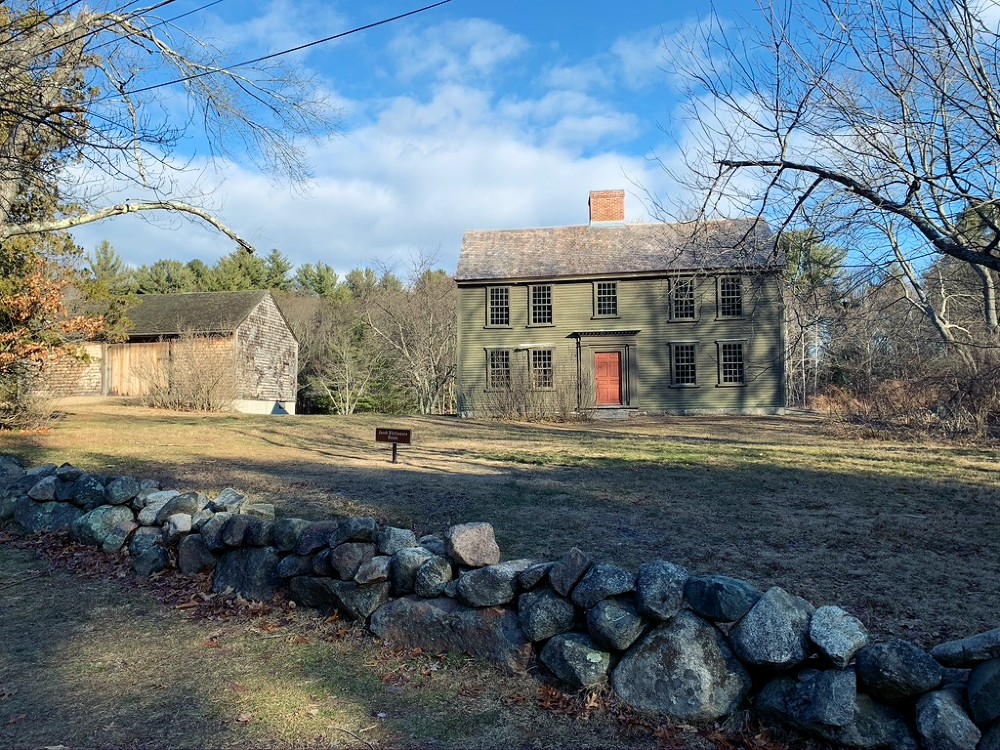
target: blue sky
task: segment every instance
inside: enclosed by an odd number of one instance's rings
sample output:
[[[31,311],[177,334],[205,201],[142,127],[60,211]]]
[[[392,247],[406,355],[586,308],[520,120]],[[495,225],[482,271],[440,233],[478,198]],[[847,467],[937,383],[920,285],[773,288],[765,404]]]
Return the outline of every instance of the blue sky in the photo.
[[[187,145],[192,171],[181,179],[181,187],[204,189],[220,219],[265,252],[276,247],[297,264],[322,261],[343,272],[357,266],[388,266],[403,271],[414,255],[435,256],[438,266],[453,272],[466,229],[537,227],[587,223],[587,196],[591,189],[626,188],[628,221],[650,221],[647,192],[663,198],[675,190],[657,160],[674,165],[687,134],[678,113],[679,82],[664,70],[667,55],[676,54],[708,9],[700,3],[493,0],[455,0],[435,10],[295,55],[289,62],[313,72],[342,115],[340,135],[308,147],[316,176],[303,190],[276,183],[241,159],[206,172],[196,140]],[[233,61],[297,45],[416,8],[425,3],[388,0],[362,3],[313,0],[227,0],[183,20],[184,27],[230,51]],[[105,238],[133,265],[162,258],[216,260],[233,249],[230,240],[194,223],[126,217],[78,229],[74,236],[86,250]],[[752,3],[715,6],[725,19],[754,18]],[[181,0],[169,8],[172,16],[203,3],[195,0]]]

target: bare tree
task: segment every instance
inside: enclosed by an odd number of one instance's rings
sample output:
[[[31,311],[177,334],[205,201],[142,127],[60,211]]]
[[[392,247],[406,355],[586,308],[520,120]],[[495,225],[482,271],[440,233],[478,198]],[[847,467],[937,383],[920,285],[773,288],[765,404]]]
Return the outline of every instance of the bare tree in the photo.
[[[441,271],[432,271],[422,262],[409,284],[401,288],[387,288],[367,296],[367,321],[373,332],[388,348],[390,357],[396,360],[398,377],[408,385],[416,400],[420,413],[441,413],[453,410],[456,365],[457,319],[458,294],[454,280]]]
[[[822,223],[827,232],[841,230],[841,245],[852,249],[851,263],[896,271],[904,295],[927,317],[944,341],[974,367],[978,359],[969,349],[997,346],[996,274],[1000,269],[1000,41],[994,3],[971,0],[782,0],[762,4],[764,23],[731,26],[713,17],[686,55],[672,53],[671,60],[684,60],[695,149],[687,151],[690,172],[704,197],[701,214],[740,213],[765,216],[777,231]],[[924,274],[932,258],[947,257],[969,266],[980,281],[981,311],[976,332],[963,331],[948,317],[948,305],[927,286]],[[980,231],[969,233],[969,217],[974,217]]]
[[[319,87],[272,62],[229,68],[225,54],[163,17],[175,0],[163,0],[135,11],[115,2],[109,9],[69,2],[60,10],[41,0],[12,0],[0,6],[0,242],[15,236],[56,231],[135,212],[174,212],[206,222],[250,251],[250,244],[216,219],[199,198],[188,199],[175,178],[186,169],[186,158],[174,158],[181,139],[195,135],[205,140],[211,156],[248,155],[269,171],[298,181],[309,173],[296,140],[332,131],[332,111],[314,95]],[[107,191],[127,186],[143,198],[108,203]],[[163,103],[166,83],[185,94],[179,102]],[[28,215],[14,209],[27,199],[37,208]],[[188,111],[170,112],[173,103]]]

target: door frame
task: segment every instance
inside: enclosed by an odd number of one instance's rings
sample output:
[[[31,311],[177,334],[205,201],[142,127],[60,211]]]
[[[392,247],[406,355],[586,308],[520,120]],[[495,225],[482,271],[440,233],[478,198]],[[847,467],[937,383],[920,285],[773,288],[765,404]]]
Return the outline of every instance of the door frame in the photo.
[[[637,361],[637,331],[583,331],[572,334],[577,342],[578,390],[577,398],[578,408],[587,409],[612,409],[635,408],[639,406],[639,383]],[[621,372],[621,404],[596,406],[596,355],[600,353],[616,353],[620,354]]]

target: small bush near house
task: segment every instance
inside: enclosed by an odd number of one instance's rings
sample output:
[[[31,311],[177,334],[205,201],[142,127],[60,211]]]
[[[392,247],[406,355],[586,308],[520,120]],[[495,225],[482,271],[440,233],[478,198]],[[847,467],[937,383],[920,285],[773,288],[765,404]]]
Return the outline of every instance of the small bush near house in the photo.
[[[137,375],[142,382],[144,394],[140,401],[145,406],[186,411],[225,411],[230,409],[237,395],[235,355],[230,340],[194,332],[186,332],[170,342],[161,342],[160,351],[164,356],[150,358],[134,366]]]

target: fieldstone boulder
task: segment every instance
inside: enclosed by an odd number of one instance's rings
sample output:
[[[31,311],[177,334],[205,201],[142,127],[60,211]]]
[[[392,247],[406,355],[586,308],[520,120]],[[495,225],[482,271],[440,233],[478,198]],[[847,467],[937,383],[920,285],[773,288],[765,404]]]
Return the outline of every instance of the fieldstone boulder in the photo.
[[[277,567],[280,561],[278,553],[274,548],[245,548],[229,551],[222,555],[217,564],[213,584],[213,591],[218,594],[230,590],[248,600],[267,602],[273,599],[277,587],[280,583],[277,573]]]
[[[0,493],[0,522],[4,522],[14,517],[17,503],[17,498],[13,496],[6,496]]]
[[[228,523],[233,516],[227,512],[218,512],[201,527],[200,532],[207,547],[214,552],[221,552],[226,546],[223,536],[223,532]]]
[[[706,619],[717,622],[734,622],[740,619],[755,605],[762,595],[759,590],[746,581],[720,575],[698,576],[689,578],[685,585],[685,597],[692,611]]]
[[[156,519],[159,512],[166,504],[171,499],[181,494],[172,490],[167,491],[160,491],[151,493],[146,497],[145,502],[139,510],[138,520],[141,525],[148,526],[158,526]]]
[[[9,455],[0,455],[0,487],[5,487],[17,480],[25,476],[25,472],[23,464],[20,459],[15,456]]]
[[[273,543],[276,549],[282,552],[290,552],[294,550],[298,543],[300,536],[304,530],[310,526],[310,522],[304,519],[290,518],[283,518],[275,521],[272,528]]]
[[[361,585],[383,582],[389,580],[391,563],[392,559],[390,556],[378,555],[362,563],[357,572],[354,578],[355,582]]]
[[[155,518],[155,525],[161,525],[171,516],[177,514],[184,514],[191,516],[206,507],[207,499],[203,494],[196,492],[187,492],[170,498],[157,512]]]
[[[67,480],[63,479],[57,482],[55,489],[55,493],[54,500],[61,502],[76,502],[75,491],[76,485],[74,480]],[[83,473],[78,471],[78,475]]]
[[[297,576],[311,576],[313,572],[313,560],[311,556],[290,554],[282,558],[277,568],[276,573],[278,577],[283,579],[290,578]]]
[[[388,600],[389,590],[388,582],[360,586],[352,582],[335,580],[322,577],[300,577],[292,579],[290,586],[292,598],[301,605],[322,609],[334,609],[352,620],[364,622],[380,607]]]
[[[243,546],[246,533],[249,526],[255,522],[261,523],[260,519],[254,519],[248,516],[238,515],[231,515],[228,519],[221,531],[221,539],[224,545],[233,548]]]
[[[597,645],[604,649],[614,651],[626,651],[643,633],[647,624],[639,614],[635,605],[626,598],[609,598],[603,600],[587,611],[586,618],[588,631]]]
[[[868,644],[869,636],[862,622],[839,607],[830,605],[817,608],[810,622],[809,637],[821,654],[835,666],[842,669],[848,665],[858,651]]]
[[[546,581],[549,573],[554,564],[553,562],[534,563],[518,575],[517,584],[519,590],[526,591],[532,590]]]
[[[217,560],[215,556],[205,543],[201,534],[195,533],[187,536],[180,542],[177,552],[177,566],[180,572],[186,575],[195,575],[212,569],[216,566]]]
[[[923,695],[916,705],[916,722],[917,732],[924,746],[936,750],[975,750],[981,738],[981,732],[966,713],[962,705],[961,697],[957,692],[949,690],[940,690]]]
[[[626,593],[635,589],[635,576],[628,571],[616,565],[605,563],[599,563],[592,566],[584,575],[573,590],[571,597],[575,604],[583,609],[589,609],[593,607],[600,601],[609,597]]]
[[[378,533],[378,528],[376,520],[370,517],[352,517],[341,522],[335,531],[331,533],[328,543],[330,547],[336,547],[347,542],[375,543]]]
[[[571,601],[561,596],[553,589],[546,587],[525,593],[518,600],[518,614],[520,626],[528,640],[534,642],[546,640],[556,635],[572,631],[577,621],[576,609]]]
[[[390,556],[405,548],[418,546],[416,536],[413,530],[394,527],[387,527],[377,534],[376,542],[379,555],[385,555]]]
[[[41,502],[52,501],[56,499],[56,488],[60,481],[56,476],[52,475],[42,478],[32,485],[26,494],[32,499]]]
[[[456,597],[464,603],[476,607],[492,607],[512,602],[516,593],[516,580],[519,573],[534,563],[534,561],[522,559],[500,563],[467,571],[457,580]]]
[[[845,712],[844,704],[850,693],[849,678],[840,678],[843,683],[838,693],[835,684],[827,684],[820,693],[827,692],[826,699],[819,698],[808,685],[803,688],[792,678],[780,677],[767,684],[757,696],[756,707],[761,716],[773,718],[830,742],[847,747],[869,750],[917,750],[918,743],[905,716],[895,709],[875,702],[870,696],[856,692],[850,721],[839,726]],[[834,719],[838,724],[823,723]],[[841,674],[852,674],[848,671]]]
[[[867,646],[857,653],[856,664],[859,684],[863,690],[875,698],[893,702],[904,700],[932,690],[942,682],[943,668],[926,652],[907,642],[900,640],[893,640],[885,643]]]
[[[313,571],[314,575],[327,577],[331,576],[333,572],[330,562],[330,557],[332,553],[331,549],[327,548],[312,556],[313,566]]]
[[[421,536],[418,541],[417,545],[429,550],[434,556],[449,557],[447,547],[442,537],[435,534]]]
[[[684,592],[687,581],[690,577],[688,571],[682,567],[665,561],[655,561],[641,566],[638,571],[636,583],[637,601],[638,609],[641,614],[654,620],[665,621],[676,615],[684,606]]]
[[[682,611],[670,621],[660,625],[639,641],[625,654],[612,674],[612,684],[619,698],[634,708],[684,721],[711,721],[729,715],[739,707],[752,686],[750,676],[734,655],[725,639],[717,628],[687,611]]]
[[[199,531],[215,514],[206,507],[196,513],[192,516],[192,531]]]
[[[339,522],[334,520],[328,520],[312,523],[300,532],[300,536],[294,549],[296,554],[305,555],[329,546],[330,535],[339,527]]]
[[[64,463],[54,469],[53,474],[64,482],[72,483],[81,476],[84,472],[80,469],[68,463]]]
[[[104,485],[98,477],[83,473],[73,484],[71,499],[73,503],[87,510],[91,510],[106,503],[105,489]]]
[[[825,737],[833,729],[847,726],[854,721],[857,698],[856,676],[852,670],[834,670],[822,671],[810,670],[800,674],[797,679],[785,676],[776,679],[766,685],[758,694],[756,705],[761,715],[770,716],[806,732]]]
[[[341,544],[330,551],[329,562],[333,573],[342,580],[351,581],[357,573],[362,563],[373,558],[377,549],[374,544],[357,542],[350,542]]]
[[[1000,750],[1000,722],[985,731],[979,744],[976,750]]]
[[[959,640],[936,645],[931,651],[931,655],[941,664],[946,667],[971,668],[982,662],[1000,658],[1000,628],[992,630]]]
[[[167,550],[164,546],[156,545],[148,548],[138,556],[132,558],[131,566],[140,576],[147,577],[164,570],[169,566],[169,554]]]
[[[809,654],[809,631],[810,619],[814,609],[810,603],[801,597],[792,596],[779,587],[770,588],[732,629],[728,635],[736,653],[745,664],[772,670],[786,669],[804,662]]]
[[[245,496],[241,493],[232,488],[226,488],[214,499],[209,502],[208,506],[212,511],[217,513],[221,512],[238,513],[245,500]]]
[[[274,505],[270,503],[248,503],[244,502],[239,508],[238,513],[268,521],[273,521],[276,516],[276,510]]]
[[[988,726],[996,721],[1000,721],[1000,659],[983,663],[974,668],[970,674],[967,687],[969,706],[975,722],[981,726]]]
[[[451,526],[445,533],[445,544],[448,555],[460,565],[471,567],[479,567],[496,564],[500,561],[500,550],[495,538],[493,526],[489,523],[479,522],[475,522]]]
[[[602,684],[606,679],[610,664],[610,654],[602,650],[587,636],[581,633],[565,633],[553,637],[545,645],[540,654],[540,659],[558,679],[575,689],[591,688]]]
[[[250,522],[246,528],[243,538],[243,544],[247,546],[255,546],[260,547],[273,546],[273,522],[265,519],[254,517],[247,517]]]
[[[593,564],[591,559],[579,549],[574,547],[553,564],[549,571],[549,583],[560,595],[568,597],[576,585]]]
[[[127,476],[114,478],[105,488],[105,495],[108,503],[114,505],[123,505],[128,503],[136,497],[141,489],[139,483],[135,478]]]
[[[136,530],[129,543],[128,550],[130,556],[134,558],[138,558],[151,548],[155,546],[163,546],[163,536],[161,530],[157,528],[141,526]]]
[[[526,640],[519,626],[516,614],[509,608],[469,608],[450,598],[428,599],[409,596],[388,602],[372,615],[369,629],[379,637],[405,648],[421,648],[428,651],[462,651],[516,671],[521,671],[527,668],[532,656],[531,644]]]
[[[451,560],[444,556],[435,555],[419,566],[414,581],[414,594],[426,598],[433,598],[441,596],[453,578],[453,572]]]
[[[390,581],[392,585],[392,594],[398,596],[414,592],[416,575],[419,568],[433,556],[429,551],[421,547],[403,548],[392,556],[390,566]]]
[[[128,506],[114,505],[104,505],[86,513],[80,517],[72,524],[71,531],[73,538],[84,544],[101,548],[108,553],[114,553],[121,549],[129,535],[137,528],[133,511]]]
[[[165,521],[162,527],[165,544],[169,546],[176,546],[184,536],[190,533],[192,529],[192,516],[186,513],[176,513],[169,516]]]
[[[84,514],[83,510],[69,503],[53,502],[37,502],[26,496],[22,496],[16,500],[13,517],[20,526],[29,531],[35,533],[46,531],[60,531],[69,530],[74,522]]]

